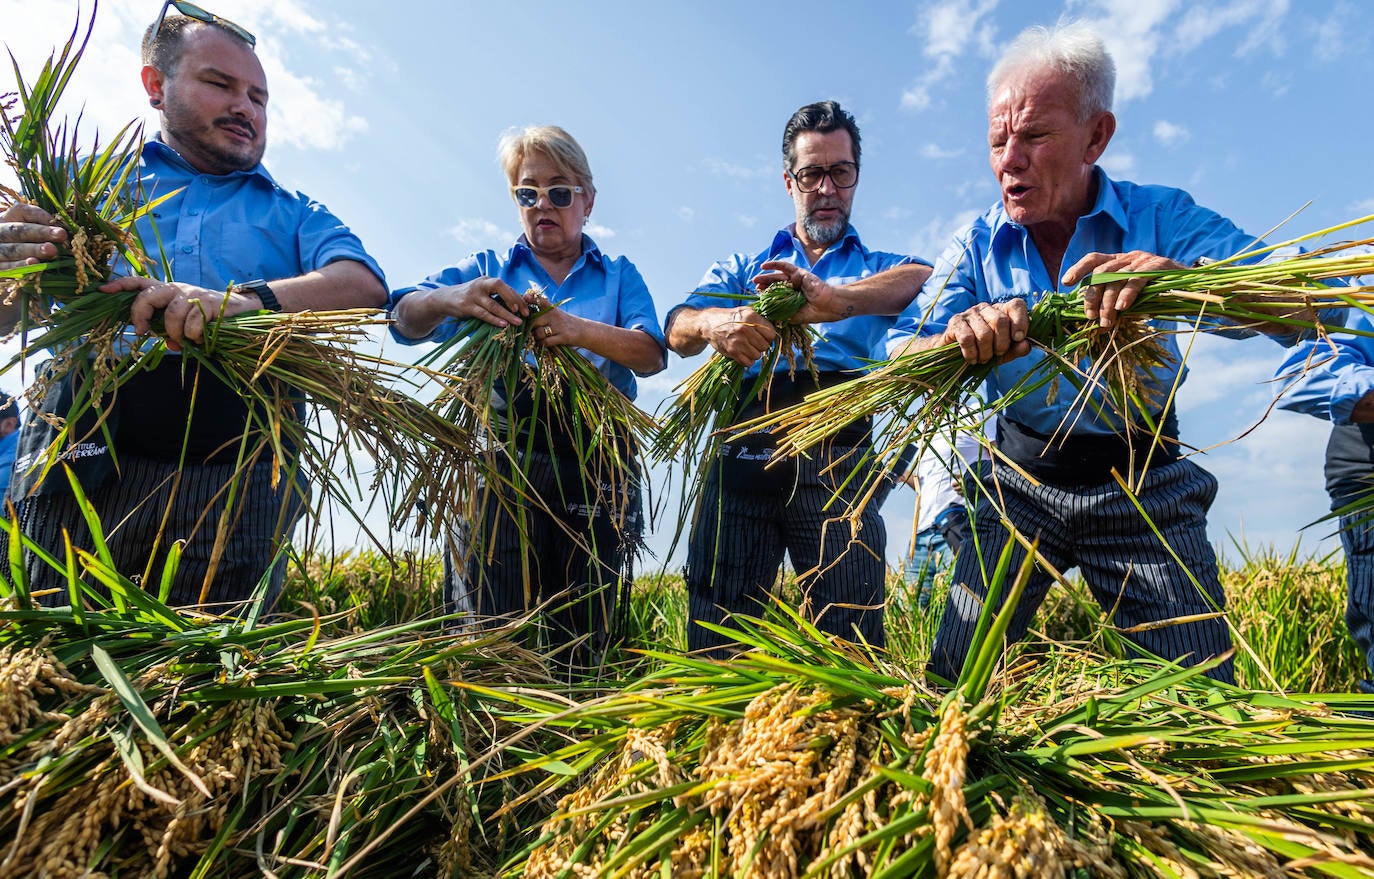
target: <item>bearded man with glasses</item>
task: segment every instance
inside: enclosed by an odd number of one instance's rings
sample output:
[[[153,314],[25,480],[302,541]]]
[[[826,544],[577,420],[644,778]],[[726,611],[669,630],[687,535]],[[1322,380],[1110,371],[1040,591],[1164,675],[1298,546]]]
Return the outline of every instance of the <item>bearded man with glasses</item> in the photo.
[[[813,352],[819,381],[802,369],[790,378],[786,358],[779,358],[766,400],[742,399],[737,422],[777,410],[822,387],[853,377],[870,362],[882,358],[881,340],[930,274],[929,264],[911,257],[867,249],[849,219],[860,170],[860,134],[853,116],[832,100],[802,106],[788,121],[783,138],[783,183],[795,206],[795,222],[779,231],[763,252],[736,254],[712,266],[694,293],[667,315],[664,331],[671,349],[689,357],[709,347],[746,367],[744,387],[750,387],[761,368],[760,361],[776,337],[775,329],[746,303],[751,292],[782,280],[805,293],[807,302],[793,320],[813,324],[820,335]],[[786,552],[799,576],[801,588],[820,628],[836,635],[882,646],[886,534],[877,504],[867,504],[856,530],[839,518],[865,481],[857,476],[842,490],[838,488],[870,446],[870,424],[858,421],[813,456],[764,468],[773,446],[768,435],[753,435],[725,445],[711,467],[689,540],[686,578],[689,594],[689,644],[691,649],[727,653],[731,641],[697,623],[722,623],[733,613],[760,615]]]
[[[151,105],[160,112],[161,130],[143,146],[137,177],[142,196],[150,201],[172,194],[138,225],[155,267],[161,254],[171,265],[169,279],[119,278],[102,288],[105,292],[138,291],[130,315],[140,336],[159,315],[170,352],[204,341],[205,321],[255,310],[296,311],[382,306],[386,299],[385,277],[355,235],[320,203],[282,188],[261,164],[266,142],[268,88],[251,33],[191,3],[169,0],[143,37],[141,77]],[[299,474],[278,478],[268,450],[243,470],[237,462],[240,440],[256,420],[239,394],[207,372],[168,355],[157,367],[136,374],[103,404],[106,433],[95,433],[64,454],[107,530],[106,538],[120,572],[132,577],[160,570],[173,541],[185,540],[169,600],[173,605],[238,602],[248,598],[269,570],[268,605],[275,599],[285,574],[277,552],[300,516],[306,489]],[[60,467],[41,480],[43,451],[54,436],[49,422],[37,417],[25,431],[8,497],[20,508],[21,530],[58,559],[64,556],[64,531],[76,546],[92,546],[79,506]],[[49,260],[65,245],[66,233],[47,213],[17,202],[0,214],[0,268]],[[55,588],[65,597],[65,579],[30,553],[27,560],[31,589]],[[72,404],[72,381],[51,387],[42,409],[62,417]]]

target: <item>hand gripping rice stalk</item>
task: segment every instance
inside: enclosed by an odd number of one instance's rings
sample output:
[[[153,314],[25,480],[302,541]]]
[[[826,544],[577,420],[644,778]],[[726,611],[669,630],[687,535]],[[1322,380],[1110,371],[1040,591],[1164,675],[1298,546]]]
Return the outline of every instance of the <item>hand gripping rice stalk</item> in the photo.
[[[1165,332],[1160,322],[1173,322],[1189,330],[1212,332],[1263,327],[1269,331],[1326,332],[1322,317],[1333,309],[1358,308],[1368,311],[1374,304],[1374,285],[1341,285],[1342,280],[1374,272],[1374,253],[1366,252],[1374,239],[1347,242],[1291,257],[1255,264],[1237,262],[1374,220],[1367,217],[1213,264],[1167,272],[1095,274],[1083,284],[1148,277],[1144,290],[1109,330],[1086,318],[1080,292],[1045,294],[1030,311],[1027,340],[1045,355],[1022,381],[982,409],[985,417],[1062,378],[1078,391],[1073,416],[1090,409],[1130,426],[1157,433],[1172,390],[1156,388],[1143,381],[1149,370],[1165,363],[1159,340]],[[735,426],[734,435],[770,430],[778,436],[776,455],[793,457],[826,440],[856,418],[880,416],[874,454],[890,454],[959,416],[995,365],[966,363],[956,343],[899,355],[859,378],[811,394],[800,404]]]
[[[747,398],[765,399],[778,361],[786,360],[789,375],[794,375],[799,355],[803,367],[814,374],[811,343],[815,333],[808,327],[789,323],[790,319],[806,302],[805,295],[780,281],[769,286],[747,302],[759,315],[772,323],[778,335],[761,362],[761,371],[745,394],[743,386],[744,367],[721,353],[714,353],[678,387],[678,395],[661,419],[662,425],[654,445],[655,456],[662,461],[676,461],[684,454],[703,459],[702,441],[705,436],[730,424],[741,402]]]
[[[588,486],[598,486],[598,498],[612,510],[612,520],[622,531],[621,539],[633,544],[639,536],[630,530],[627,504],[634,488],[648,489],[642,479],[641,450],[651,442],[657,428],[654,420],[624,395],[578,350],[565,346],[546,347],[534,337],[529,321],[500,328],[473,318],[459,324],[456,333],[419,361],[442,385],[432,407],[439,417],[486,441],[478,487],[437,517],[436,526],[456,518],[477,519],[480,503],[502,503],[523,529],[528,504],[556,510],[561,503],[558,497],[540,497],[529,483],[524,454],[557,442],[559,448],[571,447]],[[536,300],[535,310],[558,308],[532,285]],[[499,417],[490,404],[496,398],[505,398],[505,413]],[[588,533],[569,533],[574,540],[587,541]]]
[[[161,339],[135,339],[129,326],[129,310],[136,293],[104,294],[97,290],[116,270],[148,277],[151,263],[135,224],[168,197],[145,203],[136,178],[142,141],[138,125],[127,126],[107,145],[84,146],[78,136],[78,122],[57,121],[58,104],[89,42],[95,12],[79,45],[77,29],[28,85],[15,64],[18,95],[9,103],[0,102],[0,148],[19,181],[19,192],[4,191],[8,199],[29,202],[53,215],[68,232],[69,245],[51,262],[0,271],[0,298],[14,310],[22,346],[0,373],[23,366],[29,357],[51,352],[53,359],[27,393],[37,412],[48,385],[76,369],[73,407],[55,420],[58,434],[43,466],[51,468],[62,451],[105,430],[105,417],[124,378],[159,364],[168,353]],[[246,466],[267,453],[278,471],[295,463],[291,448],[302,449],[321,473],[331,471],[335,450],[343,450],[346,471],[355,470],[347,454],[349,436],[356,436],[380,464],[406,473],[433,472],[423,491],[396,499],[406,511],[417,498],[433,504],[471,490],[452,482],[475,456],[476,437],[437,417],[394,387],[412,383],[402,366],[355,352],[353,347],[377,321],[364,311],[303,314],[255,313],[219,319],[208,313],[205,345],[187,345],[182,352],[194,377],[197,367],[239,391],[250,403],[254,430],[244,436],[240,464]],[[303,394],[332,414],[344,437],[328,437],[302,423],[296,413]],[[335,492],[343,492],[342,480],[324,481]]]
[[[680,467],[685,476],[679,529],[693,519],[709,465],[723,441],[717,434],[732,424],[741,407],[749,400],[767,400],[778,364],[785,361],[789,377],[794,377],[799,365],[816,378],[813,356],[814,329],[807,325],[792,324],[790,319],[807,302],[803,293],[782,281],[770,285],[745,303],[771,324],[778,335],[760,361],[760,371],[746,391],[743,380],[744,366],[716,351],[676,389],[677,395],[660,417],[660,429],[652,447],[655,459]],[[740,299],[730,295],[732,303]]]
[[[84,36],[78,45],[79,24],[62,48],[51,56],[29,85],[15,62],[14,71],[18,92],[8,98],[0,95],[0,151],[19,182],[18,192],[0,187],[5,203],[25,201],[47,212],[68,232],[68,245],[51,262],[0,271],[0,306],[6,331],[12,324],[20,335],[22,350],[2,371],[7,371],[31,353],[49,347],[59,358],[73,362],[96,361],[98,385],[106,388],[129,363],[131,355],[115,347],[124,330],[133,294],[105,295],[95,289],[110,278],[116,260],[133,274],[147,276],[149,261],[134,224],[160,202],[144,203],[135,176],[142,143],[141,127],[131,122],[107,144],[81,144],[78,122],[57,121],[57,106],[90,38],[95,21],[93,12]],[[41,331],[38,342],[30,342],[31,333]],[[41,386],[30,397],[41,400]]]

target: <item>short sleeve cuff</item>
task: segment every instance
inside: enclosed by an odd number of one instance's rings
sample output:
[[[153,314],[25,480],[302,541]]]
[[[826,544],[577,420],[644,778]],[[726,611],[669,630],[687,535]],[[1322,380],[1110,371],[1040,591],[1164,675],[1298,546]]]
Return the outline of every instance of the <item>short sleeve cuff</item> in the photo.
[[[1333,424],[1346,425],[1350,424],[1354,408],[1367,394],[1374,390],[1374,367],[1360,367],[1349,371],[1337,379],[1332,395],[1330,407],[1330,417]]]

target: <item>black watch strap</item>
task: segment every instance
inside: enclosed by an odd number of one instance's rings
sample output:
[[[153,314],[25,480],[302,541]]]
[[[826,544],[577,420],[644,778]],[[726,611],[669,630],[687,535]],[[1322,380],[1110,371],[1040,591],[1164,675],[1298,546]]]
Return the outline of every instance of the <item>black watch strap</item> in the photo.
[[[264,308],[273,312],[282,312],[282,307],[271,288],[265,280],[258,279],[241,284],[234,284],[235,291],[245,291],[254,293],[260,300]]]

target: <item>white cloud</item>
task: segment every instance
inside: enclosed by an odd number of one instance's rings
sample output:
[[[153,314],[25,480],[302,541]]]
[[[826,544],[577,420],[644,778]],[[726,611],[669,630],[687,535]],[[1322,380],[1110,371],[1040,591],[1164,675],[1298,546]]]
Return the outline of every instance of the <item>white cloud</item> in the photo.
[[[1134,154],[1125,150],[1110,151],[1102,156],[1099,163],[1103,169],[1113,176],[1122,176],[1134,173],[1137,167],[1137,161]]]
[[[764,177],[777,173],[781,173],[781,169],[768,166],[752,166],[711,157],[702,160],[702,164],[708,172],[720,176],[744,180]]]
[[[1359,216],[1374,214],[1374,198],[1369,198],[1353,203],[1347,210],[1353,214]]]
[[[1218,499],[1209,516],[1214,528],[1220,523],[1240,523],[1232,526],[1236,541],[1244,540],[1252,546],[1270,544],[1284,551],[1300,542],[1314,552],[1318,545],[1332,548],[1337,543],[1328,537],[1334,529],[1332,522],[1298,530],[1322,517],[1330,509],[1322,472],[1324,448],[1331,426],[1315,418],[1284,411],[1275,411],[1240,442],[1230,442],[1194,459],[1219,479]],[[1184,428],[1184,438],[1189,440],[1189,428]]]
[[[1174,147],[1187,141],[1191,137],[1188,129],[1180,125],[1164,120],[1157,120],[1154,126],[1154,137],[1162,145],[1168,147]]]
[[[746,228],[754,228],[758,222],[758,217],[753,215],[743,214],[737,214],[736,219],[738,223]]]
[[[694,219],[695,213],[694,209],[689,206],[682,206],[677,209],[677,213],[680,218],[685,221],[690,222]]]
[[[283,66],[279,59],[270,55],[262,58],[272,97],[269,107],[269,140],[303,149],[338,149],[354,135],[365,133],[369,126],[365,118],[348,112],[343,101],[325,96],[315,79],[296,75]]]
[[[1286,73],[1273,70],[1268,70],[1261,78],[1260,83],[1262,90],[1269,92],[1273,98],[1281,97],[1287,94],[1291,88],[1291,81]]]
[[[982,54],[991,53],[995,34],[995,25],[985,20],[997,5],[998,0],[980,0],[970,6],[969,0],[947,0],[924,9],[916,25],[910,31],[924,41],[923,55],[932,62],[916,82],[904,90],[900,99],[901,109],[919,111],[931,106],[933,90],[955,74],[955,60],[968,52],[971,47]]]
[[[1229,424],[1230,435],[1209,437],[1212,442],[1230,439],[1241,430],[1263,414],[1276,389],[1268,383],[1281,358],[1280,349],[1264,340],[1234,340],[1207,334],[1178,336],[1178,345],[1186,356],[1190,374],[1179,395],[1178,404],[1181,415],[1204,417],[1222,402],[1233,408],[1239,402],[1248,400],[1252,410]]]
[[[918,111],[926,109],[931,103],[929,84],[922,82],[903,90],[899,102],[900,108],[904,110]]]
[[[949,217],[931,219],[912,234],[907,252],[930,261],[939,256],[950,244],[955,233],[973,221],[982,211],[966,210]]]
[[[961,156],[966,152],[963,148],[944,148],[937,144],[931,143],[927,143],[921,147],[920,152],[921,157],[930,160],[940,160],[953,158]]]
[[[995,180],[989,175],[978,175],[964,180],[957,184],[954,190],[955,194],[959,201],[968,201],[976,198],[997,197],[997,188]]]
[[[368,128],[365,117],[349,109],[331,84],[323,84],[298,67],[301,55],[318,60],[318,50],[330,41],[342,48],[343,43],[298,0],[227,0],[214,10],[259,35],[258,54],[267,75],[270,94],[268,134],[269,145],[288,145],[303,149],[335,149]],[[64,112],[74,114],[84,106],[83,130],[110,135],[132,119],[144,119],[147,135],[157,129],[157,117],[150,109],[139,80],[138,43],[158,6],[138,0],[104,0],[99,7],[94,32],[70,86]],[[0,21],[5,22],[6,47],[13,52],[26,76],[31,74],[67,38],[76,19],[76,4],[35,3],[30,0],[0,0]],[[0,92],[11,90],[7,73],[0,75]],[[348,68],[359,69],[357,53],[349,53]],[[317,72],[331,70],[336,64],[324,63]]]
[[[1233,0],[1229,3],[1199,4],[1192,6],[1178,19],[1174,32],[1169,41],[1171,52],[1186,54],[1228,29],[1248,27],[1236,51],[1236,55],[1248,55],[1266,46],[1278,55],[1284,50],[1283,21],[1289,9],[1289,0]]]
[[[476,218],[462,218],[447,231],[459,244],[475,249],[498,248],[517,237],[496,224],[484,219]]]
[[[1247,55],[1267,46],[1276,55],[1283,51],[1283,20],[1288,10],[1288,0],[1233,0],[1227,3],[1189,4],[1185,9],[1179,0],[1088,0],[1099,14],[1086,19],[1097,31],[1112,54],[1117,67],[1116,100],[1123,103],[1149,95],[1153,89],[1153,67],[1162,55],[1176,60],[1217,37],[1226,30],[1247,27],[1234,54]]]
[[[1112,54],[1117,67],[1116,100],[1123,103],[1149,95],[1153,89],[1153,68],[1162,55],[1175,60],[1218,38],[1225,31],[1245,28],[1234,53],[1241,56],[1267,49],[1275,54],[1283,54],[1285,19],[1289,9],[1289,0],[1232,0],[1226,3],[1188,4],[1185,8],[1180,0],[1087,0],[1087,5],[1097,13],[1084,19],[1095,28]]]
[[[1125,102],[1148,95],[1153,89],[1151,64],[1160,47],[1161,37],[1160,29],[1165,23],[1174,19],[1179,0],[1100,0],[1095,5],[1102,11],[1099,17],[1087,19],[1101,37],[1116,63],[1117,73],[1116,102]]]
[[[330,73],[343,85],[350,90],[355,91],[360,90],[367,78],[364,74],[354,68],[335,65]]]
[[[1321,50],[1316,59],[1326,62],[1332,62],[1345,56],[1351,49],[1350,37],[1359,24],[1358,14],[1347,2],[1339,2],[1330,11],[1327,16],[1308,25],[1309,34],[1307,38],[1313,46],[1321,46]]]
[[[616,237],[616,232],[611,228],[595,222],[589,222],[584,228],[585,233],[598,241],[610,239]]]
[[[904,220],[908,218],[912,215],[912,211],[907,208],[899,206],[893,206],[885,209],[880,213],[880,217],[887,221],[892,222]]]

